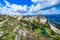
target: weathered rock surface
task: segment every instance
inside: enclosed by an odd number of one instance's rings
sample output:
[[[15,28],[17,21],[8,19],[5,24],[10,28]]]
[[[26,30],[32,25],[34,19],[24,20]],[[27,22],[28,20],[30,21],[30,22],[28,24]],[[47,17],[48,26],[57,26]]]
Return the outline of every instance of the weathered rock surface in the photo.
[[[0,23],[0,40],[60,40],[60,36],[53,30],[52,30],[50,26],[51,26],[51,23],[49,27],[47,20],[48,21],[45,17],[41,15],[33,16],[29,17],[31,16],[28,17],[24,16],[5,16],[7,15],[3,16],[5,15],[0,15],[1,16],[5,17],[4,20],[3,18],[0,19],[3,19],[1,22]],[[8,19],[8,20],[7,21],[7,19]],[[58,33],[59,33],[59,32],[58,31]]]

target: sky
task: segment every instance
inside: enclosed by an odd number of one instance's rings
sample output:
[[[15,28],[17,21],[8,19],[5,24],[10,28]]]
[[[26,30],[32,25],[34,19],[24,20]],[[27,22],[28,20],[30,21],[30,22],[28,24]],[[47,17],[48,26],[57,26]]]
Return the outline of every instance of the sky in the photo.
[[[44,14],[60,14],[60,0],[0,0],[0,14],[15,15],[31,15]]]

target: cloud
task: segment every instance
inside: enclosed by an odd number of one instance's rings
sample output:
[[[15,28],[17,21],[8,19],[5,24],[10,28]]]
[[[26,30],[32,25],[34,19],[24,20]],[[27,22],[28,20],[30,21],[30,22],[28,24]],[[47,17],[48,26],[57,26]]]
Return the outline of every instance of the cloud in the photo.
[[[6,4],[6,6],[10,6],[10,4],[11,3],[7,2],[7,0],[4,0],[4,1]]]
[[[21,6],[23,5],[11,4],[8,2],[6,1],[8,0],[4,0],[4,1],[6,4],[6,5],[1,7],[1,4],[0,7],[0,14],[4,14],[11,15],[21,15],[25,13],[26,11],[26,14],[28,10],[28,6],[27,5]]]
[[[58,3],[60,1],[58,0],[50,0],[52,1],[48,0],[30,0],[34,3],[35,3],[47,6],[50,5],[54,5]]]
[[[35,14],[35,15],[40,13],[40,14],[58,14],[59,12],[54,6],[57,5],[60,1],[59,0],[51,0],[51,1],[50,0],[31,0],[34,4],[31,5],[30,7],[26,5],[24,5],[22,6],[22,5],[17,5],[17,4],[10,4],[7,0],[4,0],[5,3],[7,4],[4,6],[0,2],[0,12],[1,14],[7,14],[7,15],[34,15]],[[49,7],[51,7],[50,10]],[[36,4],[34,5],[34,4]],[[2,6],[2,7],[1,7]],[[45,10],[44,10],[45,9]],[[47,9],[47,10],[46,10]]]
[[[10,6],[12,10],[16,11],[20,10],[18,11],[27,11],[27,5],[24,5],[22,8],[22,5],[11,4],[13,5]]]
[[[34,10],[36,10],[36,11],[49,7],[54,6],[60,3],[60,0],[50,0],[52,1],[48,0],[31,0],[32,2],[36,4],[36,7],[35,5]],[[39,10],[37,10],[37,9],[38,9]]]
[[[35,5],[37,6],[31,5],[32,6],[28,9],[31,9],[28,11],[32,12],[35,12],[39,10],[40,8],[41,10],[41,5],[39,4]]]
[[[57,8],[54,7],[48,10],[44,10],[43,12],[43,10],[39,13],[46,14],[60,14],[60,13],[57,9]]]
[[[28,7],[27,5],[21,6],[23,5],[11,4],[11,6],[9,2],[6,1],[8,0],[4,0],[4,2],[5,2],[7,7],[9,7],[14,11],[19,11],[17,10],[22,11],[27,11]]]

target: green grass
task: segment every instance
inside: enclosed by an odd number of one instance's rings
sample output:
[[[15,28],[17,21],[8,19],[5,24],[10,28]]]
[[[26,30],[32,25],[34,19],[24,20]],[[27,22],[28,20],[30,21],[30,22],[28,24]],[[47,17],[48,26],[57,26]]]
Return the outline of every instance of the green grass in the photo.
[[[40,33],[41,31],[41,29],[39,28],[33,30],[37,33]]]

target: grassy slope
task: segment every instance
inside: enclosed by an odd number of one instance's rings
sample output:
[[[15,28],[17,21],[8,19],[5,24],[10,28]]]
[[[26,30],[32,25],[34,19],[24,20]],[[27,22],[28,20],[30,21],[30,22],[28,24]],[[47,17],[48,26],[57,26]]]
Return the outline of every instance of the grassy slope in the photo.
[[[40,39],[44,40],[42,39],[46,40],[47,38],[51,40],[52,40],[51,38],[53,38],[53,39],[54,40],[59,40],[60,39],[58,35],[59,34],[54,33],[45,23],[44,25],[40,23],[37,21],[36,20],[36,16],[35,19],[33,19],[31,18],[30,20],[26,19],[23,17],[18,21],[17,19],[18,17],[17,15],[17,18],[16,18],[9,16],[4,15],[0,15],[1,20],[0,18],[1,21],[8,19],[8,20],[3,23],[2,26],[1,28],[0,26],[0,31],[3,31],[3,34],[0,38],[0,40],[14,40],[16,35],[18,34],[20,35],[20,39],[23,40],[42,40]],[[23,28],[27,29],[25,30],[28,31],[27,35],[25,37],[19,34],[18,31],[21,29],[23,30]],[[13,32],[14,28],[16,28],[18,25],[19,27],[20,28],[15,31],[17,32]],[[31,34],[32,34],[32,35],[31,36]]]

